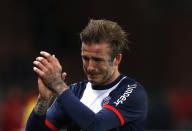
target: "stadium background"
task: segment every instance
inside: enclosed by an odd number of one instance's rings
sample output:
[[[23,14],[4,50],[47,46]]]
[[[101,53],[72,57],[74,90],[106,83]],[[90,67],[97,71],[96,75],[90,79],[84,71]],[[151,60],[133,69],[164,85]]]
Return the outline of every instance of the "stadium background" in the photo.
[[[112,20],[118,22],[125,30],[129,32],[130,46],[130,51],[125,56],[121,66],[121,72],[140,81],[145,87],[149,96],[149,115],[146,130],[192,130],[192,36],[192,0],[126,0],[122,1],[100,0],[86,0],[82,1],[74,0],[6,0],[0,2],[0,131],[16,131],[24,129],[25,121],[37,94],[36,77],[32,70],[32,62],[38,55],[40,50],[45,50],[55,54],[60,60],[64,69],[68,74],[67,82],[72,83],[84,78],[81,64],[79,32],[84,28],[90,18],[98,19],[103,18]]]

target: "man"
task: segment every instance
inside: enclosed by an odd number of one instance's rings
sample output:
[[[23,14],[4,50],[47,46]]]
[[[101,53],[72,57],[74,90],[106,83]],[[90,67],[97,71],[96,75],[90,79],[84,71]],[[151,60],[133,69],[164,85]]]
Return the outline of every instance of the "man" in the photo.
[[[38,80],[39,96],[35,107],[28,120],[26,128],[27,131],[38,130],[43,130],[47,131],[52,130],[67,129],[67,131],[122,131],[143,131],[147,112],[147,97],[144,88],[136,81],[124,75],[119,72],[119,65],[122,59],[122,52],[127,46],[127,36],[126,34],[117,23],[107,20],[90,20],[89,24],[85,28],[80,34],[80,37],[82,42],[81,53],[83,64],[83,69],[88,80],[79,82],[68,86],[65,82],[66,73],[62,73],[62,68],[57,58],[53,55],[47,52],[43,51],[40,52],[40,56],[33,62],[34,66],[33,70],[39,76]]]

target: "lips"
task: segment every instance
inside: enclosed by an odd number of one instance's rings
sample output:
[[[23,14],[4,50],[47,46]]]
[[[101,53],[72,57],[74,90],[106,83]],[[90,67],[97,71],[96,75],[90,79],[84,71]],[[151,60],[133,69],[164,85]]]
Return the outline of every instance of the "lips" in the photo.
[[[88,77],[95,77],[97,75],[95,74],[88,74]]]
[[[90,72],[92,71],[87,71],[87,75],[93,76],[98,75],[98,72],[92,72],[94,71]]]
[[[97,74],[88,74],[88,76],[87,74],[88,78],[94,79],[95,78],[99,75]]]
[[[86,73],[88,78],[93,79],[97,78],[99,74],[98,72],[92,71],[87,71]]]
[[[95,73],[88,73],[88,75],[93,76],[98,75]]]

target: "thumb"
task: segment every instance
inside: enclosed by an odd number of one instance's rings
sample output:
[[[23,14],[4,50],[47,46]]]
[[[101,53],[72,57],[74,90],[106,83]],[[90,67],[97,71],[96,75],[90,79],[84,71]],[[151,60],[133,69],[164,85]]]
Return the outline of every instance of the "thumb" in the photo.
[[[62,74],[62,80],[64,81],[67,75],[66,71],[65,73],[64,71]]]

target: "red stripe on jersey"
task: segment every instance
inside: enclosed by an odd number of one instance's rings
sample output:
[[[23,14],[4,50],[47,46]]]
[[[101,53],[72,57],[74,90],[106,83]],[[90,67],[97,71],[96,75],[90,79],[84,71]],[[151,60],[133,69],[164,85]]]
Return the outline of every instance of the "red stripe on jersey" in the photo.
[[[116,114],[120,121],[122,127],[123,124],[124,126],[125,121],[121,113],[115,108],[114,107],[107,104],[106,105],[105,103],[103,107],[108,109],[112,111]]]
[[[46,119],[45,121],[45,125],[46,125],[51,129],[54,131],[58,131],[58,128],[54,126],[51,122]]]

